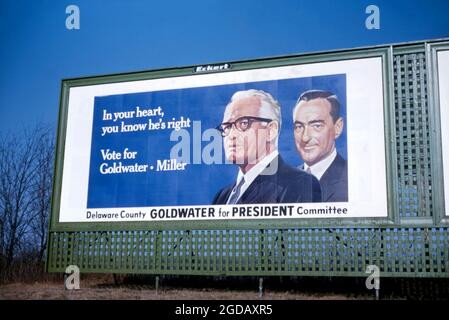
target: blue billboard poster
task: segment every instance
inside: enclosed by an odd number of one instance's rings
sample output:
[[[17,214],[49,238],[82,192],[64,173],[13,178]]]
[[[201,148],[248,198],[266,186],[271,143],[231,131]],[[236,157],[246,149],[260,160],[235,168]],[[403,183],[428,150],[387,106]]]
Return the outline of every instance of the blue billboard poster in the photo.
[[[68,108],[61,199],[60,222],[159,221],[250,219],[387,217],[383,78],[381,57],[235,71],[231,69],[221,73],[202,73],[202,69],[192,75],[74,87],[70,89]]]

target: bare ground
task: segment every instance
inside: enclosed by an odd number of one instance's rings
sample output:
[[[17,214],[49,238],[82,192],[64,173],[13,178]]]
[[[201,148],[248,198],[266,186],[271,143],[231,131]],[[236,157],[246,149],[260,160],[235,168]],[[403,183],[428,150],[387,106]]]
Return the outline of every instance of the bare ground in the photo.
[[[160,288],[157,293],[154,287],[138,285],[118,285],[104,284],[103,282],[90,281],[86,282],[81,282],[81,286],[80,290],[65,290],[63,283],[50,282],[38,283],[17,283],[0,285],[0,300],[51,300],[55,299],[62,300],[114,300],[118,299],[123,300],[255,300],[259,299],[257,288],[253,290],[235,290],[211,288],[189,288],[185,289],[181,288]],[[288,291],[275,291],[265,290],[262,300],[332,300],[365,299],[373,299],[372,295],[353,297],[337,294],[310,294]]]
[[[32,277],[24,277],[25,273],[20,276],[10,278],[6,281],[0,282],[0,300],[51,300],[55,299],[62,300],[195,300],[259,300],[258,277],[231,277],[227,278],[215,277],[164,276],[160,277],[159,288],[156,293],[154,276],[135,275],[81,274],[80,290],[65,290],[64,285],[64,279],[63,274],[36,274]],[[264,282],[264,291],[263,300],[373,300],[375,296],[373,290],[367,290],[365,286],[365,279],[337,278],[313,278],[309,277],[295,278],[265,277]],[[415,300],[447,300],[449,296],[449,279],[391,279],[387,278],[382,281],[380,294],[382,300],[410,299]]]

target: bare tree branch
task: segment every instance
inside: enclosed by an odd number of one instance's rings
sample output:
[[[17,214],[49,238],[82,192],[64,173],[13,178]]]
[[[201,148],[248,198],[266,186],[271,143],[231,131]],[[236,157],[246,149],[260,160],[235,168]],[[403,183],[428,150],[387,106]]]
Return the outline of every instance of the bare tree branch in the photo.
[[[10,267],[14,259],[21,251],[36,252],[37,259],[41,261],[45,251],[52,182],[54,147],[54,135],[52,129],[39,125],[29,130],[25,130],[20,134],[12,134],[0,135],[0,267],[6,269]]]

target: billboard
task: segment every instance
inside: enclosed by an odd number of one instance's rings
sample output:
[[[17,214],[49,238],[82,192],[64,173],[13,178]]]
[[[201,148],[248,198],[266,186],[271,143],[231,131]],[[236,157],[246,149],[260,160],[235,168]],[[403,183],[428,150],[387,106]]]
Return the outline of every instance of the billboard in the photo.
[[[82,81],[68,87],[64,110],[64,152],[61,158],[61,178],[57,223],[209,221],[257,221],[261,220],[342,219],[388,218],[385,115],[386,105],[384,56],[375,55],[367,57],[251,68],[231,64],[191,68],[189,72],[156,77],[150,73],[147,79],[116,81]]]
[[[441,140],[443,164],[444,190],[445,216],[449,216],[449,125],[447,119],[449,119],[449,93],[447,89],[449,86],[449,71],[447,67],[449,64],[449,50],[438,50],[437,53],[438,77],[438,86],[440,110],[441,128]]]

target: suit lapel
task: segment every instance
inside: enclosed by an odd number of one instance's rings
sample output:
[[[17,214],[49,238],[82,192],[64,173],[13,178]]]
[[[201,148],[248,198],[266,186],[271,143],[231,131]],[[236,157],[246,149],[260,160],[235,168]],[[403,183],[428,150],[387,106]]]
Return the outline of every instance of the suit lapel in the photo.
[[[242,194],[237,203],[239,204],[244,203],[257,203],[260,198],[264,198],[265,197],[264,192],[265,194],[268,190],[267,189],[268,185],[264,184],[263,181],[263,176],[258,176],[252,183],[244,193]]]
[[[344,165],[344,161],[338,153],[337,156],[323,175],[320,181],[320,185],[326,185],[323,196],[323,200],[326,201],[331,198],[335,194],[337,190],[333,186],[340,183],[343,172]]]
[[[320,180],[320,182],[325,180],[328,185],[333,185],[337,183],[339,183],[342,172],[342,163],[341,161],[342,159],[338,153],[337,156],[323,175]]]
[[[241,196],[236,204],[247,203],[259,203],[261,198],[266,202],[276,202],[277,193],[278,191],[276,188],[276,180],[278,179],[278,175],[283,165],[283,160],[279,156],[273,160],[262,173],[258,175],[248,188]],[[276,171],[272,174],[263,174],[263,172],[268,173],[272,173],[270,166],[273,162],[273,161],[277,161]]]

